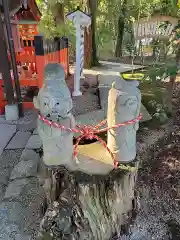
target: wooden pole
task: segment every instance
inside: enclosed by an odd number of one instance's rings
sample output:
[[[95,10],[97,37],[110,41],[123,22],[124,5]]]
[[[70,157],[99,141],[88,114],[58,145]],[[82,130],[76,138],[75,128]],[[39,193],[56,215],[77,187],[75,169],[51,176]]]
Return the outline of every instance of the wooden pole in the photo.
[[[74,85],[74,89],[73,96],[78,96],[82,95],[82,94],[80,90],[80,86],[81,70],[81,58],[80,54],[81,50],[81,34],[80,36],[81,30],[79,22],[78,24],[77,22],[75,26],[76,28],[76,67],[75,74]]]
[[[0,50],[1,54],[0,61],[0,71],[2,72],[2,76],[4,84],[4,87],[6,95],[8,105],[10,105],[14,104],[15,101],[14,96],[13,88],[10,71],[10,66],[8,58],[7,49],[7,48],[4,31],[2,17],[0,14]]]
[[[14,75],[15,85],[16,92],[17,96],[17,101],[19,112],[19,116],[22,117],[24,116],[23,105],[22,101],[20,85],[18,72],[16,63],[16,59],[14,43],[11,28],[10,16],[9,13],[8,0],[2,0],[3,7],[4,11],[4,21],[6,26],[8,42],[9,44],[9,48],[11,56],[12,66]]]

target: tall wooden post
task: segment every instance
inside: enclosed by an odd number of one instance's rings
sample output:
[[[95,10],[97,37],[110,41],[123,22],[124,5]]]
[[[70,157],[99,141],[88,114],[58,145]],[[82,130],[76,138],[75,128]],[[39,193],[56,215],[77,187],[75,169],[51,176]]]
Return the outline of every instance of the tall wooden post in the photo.
[[[84,38],[84,67],[87,68],[91,68],[92,62],[92,32],[90,27],[86,27],[85,29]]]
[[[11,59],[14,76],[15,86],[17,97],[17,101],[19,113],[19,116],[22,117],[24,116],[23,105],[22,101],[20,85],[18,72],[16,63],[16,59],[14,43],[12,33],[10,19],[9,9],[8,2],[7,0],[2,0],[4,13],[4,20],[6,27],[7,35],[9,46],[10,53],[11,55]]]
[[[10,71],[10,66],[7,51],[7,47],[5,37],[3,24],[2,20],[2,16],[0,16],[0,50],[1,54],[0,61],[0,72],[2,72],[2,76],[4,83],[4,88],[6,95],[8,105],[10,105],[14,104],[15,101],[14,96],[13,88]]]

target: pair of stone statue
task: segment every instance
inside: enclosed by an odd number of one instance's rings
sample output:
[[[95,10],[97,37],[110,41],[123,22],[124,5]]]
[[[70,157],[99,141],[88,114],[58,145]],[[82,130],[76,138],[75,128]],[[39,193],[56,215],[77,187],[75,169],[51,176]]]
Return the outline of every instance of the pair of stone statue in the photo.
[[[57,166],[62,165],[71,171],[81,171],[90,174],[106,174],[114,168],[112,159],[107,162],[101,162],[102,167],[98,172],[96,166],[99,162],[92,159],[87,159],[87,167],[86,164],[86,159],[81,161],[81,156],[78,156],[79,161],[75,161],[73,153],[74,149],[73,142],[73,133],[67,129],[67,128],[74,129],[76,126],[74,118],[71,112],[73,106],[70,92],[65,81],[65,75],[63,67],[59,64],[54,63],[46,64],[44,78],[44,85],[40,90],[38,96],[34,98],[34,102],[35,108],[39,110],[41,116],[57,125],[56,127],[39,119],[38,120],[38,131],[43,143],[43,159],[45,164],[49,166]],[[107,123],[108,127],[134,119],[139,116],[141,101],[141,94],[137,82],[128,82],[121,80],[118,83],[117,81],[109,92],[108,104]],[[138,121],[136,123],[109,130],[108,133],[107,145],[114,155],[118,162],[123,163],[127,163],[133,161],[136,156],[136,132],[139,126]],[[66,129],[59,128],[57,126],[59,125],[64,126]],[[107,154],[105,150],[103,154]]]

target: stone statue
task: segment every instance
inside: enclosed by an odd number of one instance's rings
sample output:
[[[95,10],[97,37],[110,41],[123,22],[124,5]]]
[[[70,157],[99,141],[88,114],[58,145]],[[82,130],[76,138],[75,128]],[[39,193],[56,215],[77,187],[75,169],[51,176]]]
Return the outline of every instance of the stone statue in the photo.
[[[139,116],[140,112],[141,102],[141,94],[138,88],[139,83],[136,81],[126,81],[122,80],[113,84],[113,88],[109,91],[108,104],[108,113],[107,115],[108,127],[119,123],[123,123],[130,120],[134,119]],[[119,127],[119,128],[108,131],[108,146],[115,155],[117,160],[121,163],[126,163],[130,162],[134,160],[136,156],[136,132],[139,127],[139,122],[133,124]]]
[[[73,133],[70,131],[48,125],[39,119],[38,120],[38,131],[43,143],[43,160],[46,165],[56,167],[62,165],[71,171],[77,171],[84,172],[91,175],[105,175],[112,171],[114,167],[113,159],[103,145],[99,142],[86,145],[78,146],[78,159],[73,158]],[[34,98],[34,104],[42,116],[51,121],[67,128],[75,128],[75,122],[71,113],[72,107],[72,101],[70,93],[65,81],[65,75],[64,70],[60,64],[54,63],[46,64],[45,70],[44,85],[40,90],[38,96]],[[141,102],[141,93],[133,81],[129,83],[123,80],[116,83],[109,93],[108,106],[108,128],[115,124],[124,122],[136,118],[139,114]],[[112,152],[116,154],[116,159],[120,162],[129,162],[135,159],[136,153],[136,132],[140,123],[136,123],[131,125],[108,131],[108,146]]]
[[[72,105],[72,101],[70,93],[65,81],[65,75],[63,67],[59,64],[55,63],[50,63],[46,65],[45,69],[44,86],[40,90],[38,96],[34,100],[34,104],[37,109],[39,109],[40,114],[47,119],[64,126],[67,128],[75,128],[75,123],[72,113],[71,115]],[[43,143],[43,152],[44,150],[43,160],[46,165],[50,166],[65,165],[68,169],[72,169],[73,161],[73,134],[72,132],[49,126],[40,120],[38,120],[38,131]]]

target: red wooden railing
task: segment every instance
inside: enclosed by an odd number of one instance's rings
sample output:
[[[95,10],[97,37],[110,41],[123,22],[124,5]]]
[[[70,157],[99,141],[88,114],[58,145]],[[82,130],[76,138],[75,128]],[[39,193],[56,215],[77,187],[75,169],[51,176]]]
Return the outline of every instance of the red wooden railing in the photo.
[[[46,40],[41,36],[35,36],[33,43],[34,45],[33,47],[32,44],[27,44],[31,46],[24,46],[23,51],[16,54],[17,66],[18,66],[20,83],[21,87],[24,86],[32,86],[36,87],[41,88],[43,84],[44,74],[44,68],[47,63],[52,62],[60,63],[64,68],[66,76],[67,77],[69,73],[69,65],[68,42],[68,38],[56,38],[53,40]],[[4,80],[0,79],[0,113],[4,113],[4,108],[6,104],[6,100],[4,94],[3,85],[3,81]],[[24,102],[24,107],[29,108],[33,107],[33,102]],[[14,81],[12,78],[13,83],[14,85]]]

